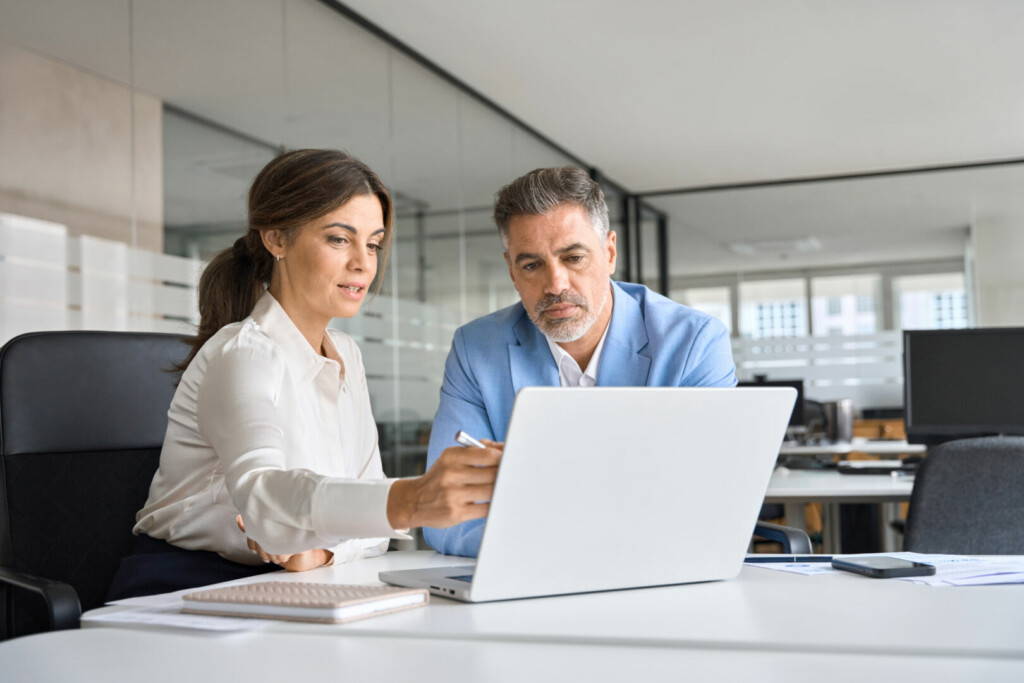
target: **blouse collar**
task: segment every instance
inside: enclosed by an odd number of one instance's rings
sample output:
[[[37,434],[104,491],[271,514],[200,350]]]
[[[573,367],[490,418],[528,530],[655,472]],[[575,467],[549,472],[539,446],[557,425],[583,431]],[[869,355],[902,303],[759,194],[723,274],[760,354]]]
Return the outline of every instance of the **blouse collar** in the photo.
[[[256,304],[250,316],[253,320],[279,347],[286,361],[297,377],[304,381],[311,379],[327,365],[333,364],[340,376],[344,377],[344,366],[333,340],[325,329],[322,343],[326,358],[315,351],[280,304],[269,291],[265,291]]]

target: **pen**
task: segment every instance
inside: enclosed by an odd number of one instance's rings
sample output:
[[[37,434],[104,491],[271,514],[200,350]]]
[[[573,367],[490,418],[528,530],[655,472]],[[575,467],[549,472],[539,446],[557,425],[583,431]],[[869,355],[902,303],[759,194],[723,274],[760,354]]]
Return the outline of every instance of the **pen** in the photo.
[[[467,447],[486,448],[486,446],[478,440],[461,430],[455,434],[455,441],[462,446]]]
[[[744,561],[750,563],[773,563],[814,562],[831,562],[833,556],[821,555],[785,555],[781,556],[775,555],[770,555],[760,556],[755,555],[751,556],[747,556]]]

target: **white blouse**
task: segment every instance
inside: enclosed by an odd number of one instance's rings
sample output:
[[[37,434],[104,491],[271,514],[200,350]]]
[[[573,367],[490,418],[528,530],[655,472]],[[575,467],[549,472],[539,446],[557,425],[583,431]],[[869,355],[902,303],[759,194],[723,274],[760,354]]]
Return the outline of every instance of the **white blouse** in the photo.
[[[168,412],[168,426],[159,463],[145,506],[138,512],[134,530],[187,549],[209,550],[235,562],[252,565],[262,562],[246,545],[246,535],[254,539],[270,554],[291,554],[315,548],[332,550],[335,564],[387,551],[387,537],[409,538],[389,525],[385,506],[392,480],[384,477],[360,350],[348,335],[329,328],[324,340],[325,357],[316,353],[269,291],[260,298],[249,318],[223,327],[203,345],[182,376]],[[240,532],[234,518],[241,513],[247,533]]]

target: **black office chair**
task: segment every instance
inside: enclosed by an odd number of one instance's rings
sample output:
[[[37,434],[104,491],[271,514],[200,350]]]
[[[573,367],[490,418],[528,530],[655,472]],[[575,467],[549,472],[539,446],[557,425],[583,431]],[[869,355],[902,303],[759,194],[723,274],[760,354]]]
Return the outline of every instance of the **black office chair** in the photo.
[[[31,333],[14,338],[0,349],[0,617],[0,639],[40,630],[77,627],[81,611],[100,606],[121,558],[131,551],[134,514],[145,502],[167,426],[167,412],[179,375],[169,371],[185,358],[190,348],[179,335],[115,332],[68,331]]]
[[[926,553],[977,554],[1024,554],[1024,437],[985,437],[951,441],[931,449],[917,472],[906,524],[905,550]]]
[[[752,534],[755,538],[759,538],[779,543],[782,547],[782,552],[788,554],[812,554],[812,547],[810,539],[806,532],[801,529],[763,521],[758,521]]]

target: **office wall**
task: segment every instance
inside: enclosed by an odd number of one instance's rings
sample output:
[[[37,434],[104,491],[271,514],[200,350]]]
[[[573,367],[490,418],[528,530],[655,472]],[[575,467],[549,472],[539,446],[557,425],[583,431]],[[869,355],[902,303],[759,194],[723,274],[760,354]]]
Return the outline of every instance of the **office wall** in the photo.
[[[161,252],[163,241],[161,102],[156,98],[67,63],[0,42],[0,149],[4,155],[0,168],[0,211],[65,224],[71,233],[91,235]]]
[[[982,214],[977,217],[971,229],[971,261],[970,274],[972,279],[977,310],[977,325],[985,327],[1010,326],[1024,325],[1024,269],[1021,256],[1024,252],[1024,210],[1014,212],[1004,212],[997,216]]]

